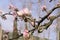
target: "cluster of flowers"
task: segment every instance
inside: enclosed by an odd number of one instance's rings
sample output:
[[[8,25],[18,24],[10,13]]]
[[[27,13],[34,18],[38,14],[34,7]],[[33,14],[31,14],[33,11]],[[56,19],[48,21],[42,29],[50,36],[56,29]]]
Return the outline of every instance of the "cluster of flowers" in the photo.
[[[26,15],[27,16],[31,15],[29,9],[27,8],[25,8],[21,10],[16,13],[20,16]]]

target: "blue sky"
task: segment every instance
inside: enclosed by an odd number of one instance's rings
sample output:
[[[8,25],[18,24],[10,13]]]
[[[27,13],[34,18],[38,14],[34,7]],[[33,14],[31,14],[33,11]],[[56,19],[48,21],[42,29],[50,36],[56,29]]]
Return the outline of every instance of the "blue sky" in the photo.
[[[40,14],[41,17],[43,17],[46,13],[41,11],[41,6],[46,5],[48,10],[52,9],[56,4],[58,2],[58,0],[55,1],[53,1],[51,3],[49,3],[49,0],[46,1],[44,4],[44,0],[43,1],[41,1],[40,6],[39,5],[37,5],[38,0],[31,0],[31,2],[33,2],[34,4],[32,4],[32,6],[31,6],[32,8],[31,8],[31,14],[32,14],[32,16],[37,19],[39,14]],[[55,26],[56,26],[56,19],[48,30],[45,30],[43,33],[39,34],[37,32],[33,34],[36,34],[37,33],[38,35],[41,35],[42,38],[44,35],[43,34],[45,34],[45,37],[48,38],[48,34],[50,30],[50,36],[49,39],[51,39],[51,40],[56,40],[56,30],[55,31],[56,27]],[[4,21],[4,20],[3,20],[0,18],[0,22],[1,22],[3,28],[5,31],[12,31],[13,30],[13,16],[7,16],[7,20]],[[8,12],[10,10],[8,9],[8,5],[11,3],[10,0],[0,0],[0,9],[3,10],[4,12]],[[12,2],[13,5],[15,5],[18,8],[19,8],[20,11],[23,8],[23,5],[22,4],[25,4],[28,5],[29,1],[27,0],[25,1],[24,0],[14,0]],[[22,28],[22,31],[24,29],[24,24],[23,23],[25,23],[20,21],[19,21],[19,25],[18,28]],[[56,15],[58,13],[57,10],[54,11],[52,15]],[[37,10],[40,8],[40,11],[38,12]],[[25,6],[25,7],[28,7],[28,6]],[[51,29],[53,29],[52,31]],[[23,27],[22,24],[23,24]],[[27,3],[26,3],[27,2]],[[39,13],[40,12],[40,13]],[[46,22],[46,21],[45,21]],[[22,26],[22,27],[21,27]],[[40,36],[39,36],[40,37]]]

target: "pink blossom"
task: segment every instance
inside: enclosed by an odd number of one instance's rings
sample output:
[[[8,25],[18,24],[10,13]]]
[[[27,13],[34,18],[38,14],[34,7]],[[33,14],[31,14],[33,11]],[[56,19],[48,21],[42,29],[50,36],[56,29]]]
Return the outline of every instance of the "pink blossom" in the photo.
[[[46,6],[44,5],[41,7],[42,11],[46,10]]]
[[[11,3],[9,6],[9,9],[13,11],[14,10],[17,8],[13,5]]]
[[[28,15],[26,16],[30,15],[30,10],[29,12],[28,8],[25,8],[16,13],[20,16],[20,17],[24,15]]]
[[[28,8],[24,8],[24,10],[23,8],[24,14],[29,14],[30,12]]]
[[[27,29],[25,29],[23,33],[23,37],[25,37],[25,38],[29,37],[29,33]]]
[[[48,19],[49,21],[50,17],[49,15],[47,19]]]
[[[60,3],[58,3],[57,6],[60,6]]]
[[[24,14],[23,10],[18,11],[17,13],[20,17],[23,16],[23,12]]]
[[[34,22],[32,22],[31,23],[34,27]]]

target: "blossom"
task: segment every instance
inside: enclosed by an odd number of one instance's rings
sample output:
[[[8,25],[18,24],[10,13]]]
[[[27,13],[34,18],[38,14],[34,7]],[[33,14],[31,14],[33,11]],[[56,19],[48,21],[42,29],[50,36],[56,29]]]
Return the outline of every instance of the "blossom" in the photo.
[[[47,19],[50,20],[48,19],[53,19],[54,16],[48,16]]]
[[[17,16],[17,14],[14,10],[12,13],[14,14],[12,14],[14,17],[15,19]]]
[[[24,10],[23,8],[24,14],[29,15],[30,14],[30,10],[29,12],[28,8],[24,8]]]
[[[34,27],[34,22],[32,22],[31,23]]]
[[[23,10],[18,11],[17,13],[20,17],[23,16],[23,12],[24,14]]]
[[[29,33],[27,29],[25,29],[23,33],[23,37],[25,38],[29,37]]]
[[[57,3],[57,6],[60,6],[60,3]]]
[[[46,6],[44,5],[41,7],[42,11],[45,11],[46,10]]]
[[[24,15],[29,16],[30,16],[30,10],[29,12],[28,8],[25,8],[17,12],[17,13],[20,17]]]
[[[47,18],[49,21],[50,17],[50,16],[48,16]]]
[[[28,8],[24,8],[23,11],[24,12],[23,15],[30,16],[31,16],[30,11]]]
[[[11,4],[10,3],[9,8],[12,12],[13,11],[18,8],[15,7],[17,6],[15,6]]]

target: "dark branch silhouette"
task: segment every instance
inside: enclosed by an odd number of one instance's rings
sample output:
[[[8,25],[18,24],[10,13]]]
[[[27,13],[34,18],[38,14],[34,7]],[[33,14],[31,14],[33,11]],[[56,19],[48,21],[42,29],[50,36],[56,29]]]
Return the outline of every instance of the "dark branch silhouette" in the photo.
[[[55,7],[51,10],[47,12],[48,14],[42,18],[43,19],[38,22],[38,27],[40,24],[40,23],[44,21],[55,9],[60,8],[60,6],[57,6]]]
[[[51,16],[47,19],[51,20],[49,22],[44,24],[45,25],[40,25],[42,26],[38,27],[38,31],[39,33],[43,32],[43,29],[48,29],[49,27],[53,22],[56,18],[60,17],[60,14],[56,16]]]
[[[52,0],[48,1],[50,2],[54,1]]]

